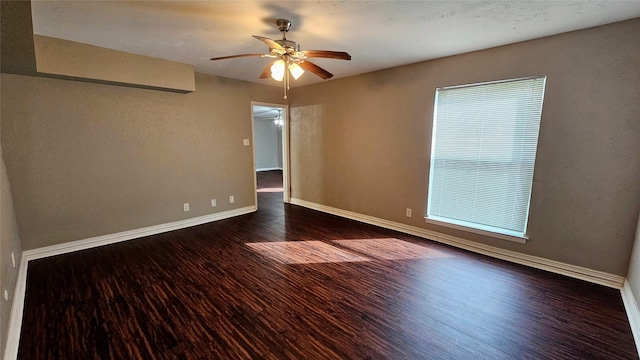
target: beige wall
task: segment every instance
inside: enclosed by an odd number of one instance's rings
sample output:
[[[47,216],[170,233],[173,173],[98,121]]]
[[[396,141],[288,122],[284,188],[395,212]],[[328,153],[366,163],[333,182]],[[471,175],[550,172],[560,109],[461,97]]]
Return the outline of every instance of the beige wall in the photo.
[[[170,222],[252,205],[255,201],[252,147],[242,146],[242,139],[251,137],[251,101],[276,102],[280,94],[271,87],[197,74],[195,93],[183,94],[36,77],[2,74],[1,85],[2,142],[23,248],[29,249]],[[191,212],[183,212],[183,205],[190,202]],[[217,208],[211,208],[209,201],[217,198]],[[235,204],[229,204],[228,196],[235,195]]]
[[[333,207],[459,236],[485,244],[624,276],[627,270],[640,203],[640,19],[387,70],[295,89],[290,96],[291,122],[292,197]],[[434,92],[437,87],[528,76],[539,74],[548,75],[535,170],[528,233],[531,239],[524,245],[425,224],[423,217],[426,207]],[[405,208],[413,208],[414,218],[405,218]]]
[[[22,247],[15,218],[10,187],[7,177],[4,161],[0,155],[0,284],[3,284],[0,288],[0,356],[4,357],[5,346],[12,302],[16,284],[18,269],[19,268],[22,254]],[[8,291],[9,301],[4,301],[4,294],[5,289]],[[11,254],[13,251],[15,259],[15,268],[12,263]]]
[[[94,46],[77,42],[33,34],[37,73],[42,74],[74,78],[143,88],[167,90],[185,93],[195,91],[194,69],[191,65]]]

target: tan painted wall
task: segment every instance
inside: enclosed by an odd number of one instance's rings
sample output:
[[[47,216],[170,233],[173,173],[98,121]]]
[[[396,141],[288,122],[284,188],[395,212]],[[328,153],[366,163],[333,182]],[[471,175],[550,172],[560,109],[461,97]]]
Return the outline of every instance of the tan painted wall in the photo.
[[[34,34],[33,38],[36,58],[36,66],[38,73],[71,77],[150,88],[155,88],[183,92],[191,92],[195,90],[194,70],[192,65],[186,64],[104,48],[86,44]]]
[[[2,74],[1,83],[2,144],[24,250],[175,221],[252,205],[255,199],[252,147],[242,146],[242,138],[251,138],[251,101],[277,102],[281,93],[272,87],[196,74],[196,92],[183,94],[26,76]],[[211,209],[209,201],[216,197],[218,206]],[[183,212],[183,205],[190,202],[191,212]],[[228,204],[228,195],[235,195],[235,204]]]
[[[630,21],[387,70],[295,89],[290,96],[291,122],[292,197],[333,207],[459,236],[485,244],[624,276],[627,270],[640,204],[640,18]],[[539,74],[548,75],[535,171],[528,233],[531,241],[524,245],[425,224],[432,118],[435,87],[521,77]],[[414,218],[405,218],[405,208],[413,208]]]

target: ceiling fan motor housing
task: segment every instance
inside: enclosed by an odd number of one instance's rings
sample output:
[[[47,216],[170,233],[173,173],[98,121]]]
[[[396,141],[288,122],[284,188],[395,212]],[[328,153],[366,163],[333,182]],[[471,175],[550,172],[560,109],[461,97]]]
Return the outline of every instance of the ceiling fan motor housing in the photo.
[[[281,40],[273,40],[277,43],[284,48],[287,52],[288,53],[291,51],[296,51],[296,52],[300,50],[300,48],[299,44],[294,41],[286,40],[287,39],[283,39]]]

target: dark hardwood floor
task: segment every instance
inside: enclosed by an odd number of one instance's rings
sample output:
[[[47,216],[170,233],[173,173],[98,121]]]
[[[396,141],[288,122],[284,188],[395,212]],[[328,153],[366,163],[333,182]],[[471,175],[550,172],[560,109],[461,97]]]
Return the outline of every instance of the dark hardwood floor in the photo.
[[[265,171],[257,172],[257,182],[258,192],[278,192],[282,193],[283,189],[283,172],[280,170],[275,170],[271,171]],[[279,195],[282,196],[282,194]]]
[[[172,232],[30,262],[19,356],[23,359],[634,359],[638,357],[619,291],[471,253],[418,238],[282,203],[282,192],[259,191],[259,210],[255,213]],[[264,189],[278,188],[267,178],[278,173],[261,173],[259,184]]]

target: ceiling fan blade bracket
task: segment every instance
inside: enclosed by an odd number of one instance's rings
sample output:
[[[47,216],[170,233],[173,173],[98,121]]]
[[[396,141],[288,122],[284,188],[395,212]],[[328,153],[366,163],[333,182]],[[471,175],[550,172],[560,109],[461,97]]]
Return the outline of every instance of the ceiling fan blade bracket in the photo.
[[[255,38],[260,41],[261,41],[269,46],[270,49],[284,50],[284,48],[276,41],[269,38],[264,37],[255,35],[251,35]]]

